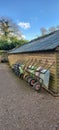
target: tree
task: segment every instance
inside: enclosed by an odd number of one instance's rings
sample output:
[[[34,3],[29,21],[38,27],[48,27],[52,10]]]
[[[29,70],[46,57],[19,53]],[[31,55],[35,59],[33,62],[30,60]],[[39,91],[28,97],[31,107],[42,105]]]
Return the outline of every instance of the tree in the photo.
[[[16,38],[18,37],[14,36],[10,38],[8,43],[7,39],[3,39],[5,40],[1,39],[0,42],[0,50],[8,50],[12,49],[16,47],[16,48],[23,45],[24,44],[28,43],[28,40],[24,40],[22,39],[20,40]]]
[[[56,31],[56,28],[53,26],[49,28],[49,33]]]
[[[25,40],[24,41],[23,36],[20,30],[19,29],[18,25],[17,25],[10,19],[5,17],[1,17],[3,18],[0,18],[0,49],[7,50],[15,48],[13,47],[24,45],[22,44],[27,43],[27,40]]]
[[[43,27],[40,29],[41,33],[42,36],[46,34],[47,34],[47,29]]]
[[[56,30],[59,30],[59,25],[57,25],[56,28]]]
[[[18,27],[11,19],[5,17],[1,17],[3,18],[0,18],[0,32],[1,36],[3,36],[5,38],[9,37],[9,38],[13,35],[20,36],[18,37],[22,38],[22,34]]]

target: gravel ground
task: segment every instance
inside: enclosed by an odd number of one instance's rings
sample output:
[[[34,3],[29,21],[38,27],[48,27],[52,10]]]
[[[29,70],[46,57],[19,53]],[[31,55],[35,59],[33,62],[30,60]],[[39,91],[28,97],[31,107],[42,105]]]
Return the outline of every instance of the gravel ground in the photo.
[[[42,89],[43,90],[39,93],[38,93],[28,86],[25,82],[16,77],[12,72],[8,66],[9,65],[4,64],[0,64],[0,130],[59,130],[59,97],[54,97],[44,90]]]

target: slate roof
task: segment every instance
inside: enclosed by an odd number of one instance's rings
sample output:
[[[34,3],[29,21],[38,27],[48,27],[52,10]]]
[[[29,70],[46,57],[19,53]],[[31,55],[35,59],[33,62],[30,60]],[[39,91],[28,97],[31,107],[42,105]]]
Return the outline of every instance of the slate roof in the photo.
[[[49,51],[54,50],[58,45],[59,47],[59,30],[57,31],[56,31],[52,33],[42,37],[40,37],[31,41],[28,43],[20,47],[9,52],[10,53],[15,53],[13,54],[18,53],[22,53],[35,52],[46,51],[51,50]]]

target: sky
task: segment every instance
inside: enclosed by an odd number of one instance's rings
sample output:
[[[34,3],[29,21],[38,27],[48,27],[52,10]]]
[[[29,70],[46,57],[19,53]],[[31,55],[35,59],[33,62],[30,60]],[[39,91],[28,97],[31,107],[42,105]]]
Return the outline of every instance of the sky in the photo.
[[[0,0],[0,17],[4,16],[5,18],[5,16],[11,18],[19,27],[19,28],[23,35],[25,39],[30,40],[31,40],[39,36],[40,36],[41,32],[40,29],[43,27],[47,29],[51,28],[50,27],[59,25],[59,0]]]

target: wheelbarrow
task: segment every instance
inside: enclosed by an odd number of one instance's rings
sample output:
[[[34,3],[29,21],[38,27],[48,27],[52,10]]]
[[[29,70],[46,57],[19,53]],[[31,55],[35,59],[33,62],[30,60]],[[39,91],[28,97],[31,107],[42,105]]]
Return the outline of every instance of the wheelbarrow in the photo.
[[[18,76],[19,76],[19,66],[21,66],[24,61],[18,61],[14,64],[13,69],[14,73]]]
[[[23,79],[25,73],[25,69],[27,66],[28,64],[29,66],[30,61],[31,63],[33,59],[29,60],[29,58],[26,62],[25,60],[25,63],[19,66],[19,77],[21,77]]]
[[[31,65],[28,66],[25,71],[26,71],[26,77],[25,78],[27,82],[29,78],[31,78],[30,74],[30,70],[33,71],[34,70],[37,63],[37,59],[34,59]]]
[[[41,71],[44,65],[45,66],[47,62],[46,60],[43,66],[42,64],[42,60],[39,60],[35,66],[34,67],[34,68],[29,70],[29,75],[30,75],[28,79],[28,82],[32,87],[35,82],[36,82],[35,75],[36,70],[39,69]],[[38,67],[39,66],[41,67]],[[38,72],[37,71],[37,73],[38,73]]]
[[[52,63],[52,64],[47,67],[47,69],[43,68],[41,71],[38,69],[35,74],[35,78],[38,80],[33,84],[33,88],[37,91],[40,91],[42,87],[43,87],[48,90],[49,86],[49,82],[50,74],[50,69],[54,64],[55,62]],[[38,72],[38,73],[37,74],[37,72]]]

